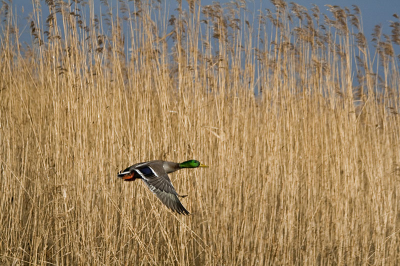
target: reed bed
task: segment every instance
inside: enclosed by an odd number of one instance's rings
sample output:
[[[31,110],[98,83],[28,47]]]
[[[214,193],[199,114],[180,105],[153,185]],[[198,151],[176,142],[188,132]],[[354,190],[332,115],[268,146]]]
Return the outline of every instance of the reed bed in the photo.
[[[95,12],[95,1],[47,1],[41,5],[36,1],[27,22],[31,35],[31,43],[20,43],[20,28],[10,5],[4,1],[1,10],[0,90],[0,264],[7,265],[379,265],[395,265],[400,259],[400,202],[399,93],[400,78],[396,50],[400,42],[400,27],[397,15],[391,18],[391,35],[385,35],[377,26],[372,37],[363,35],[360,9],[329,6],[330,15],[323,15],[315,5],[311,10],[279,0],[273,0],[273,7],[252,15],[240,1],[224,5],[201,6],[197,1],[177,2],[175,15],[165,12],[165,2],[141,1],[130,2],[120,1],[113,8],[102,2],[102,15]],[[171,212],[140,182],[124,182],[116,177],[117,172],[134,163],[156,159],[182,161],[194,158],[211,166],[207,169],[183,170],[170,176],[178,192],[190,195],[182,201],[192,215],[180,216]],[[44,10],[49,10],[50,16],[43,17]]]

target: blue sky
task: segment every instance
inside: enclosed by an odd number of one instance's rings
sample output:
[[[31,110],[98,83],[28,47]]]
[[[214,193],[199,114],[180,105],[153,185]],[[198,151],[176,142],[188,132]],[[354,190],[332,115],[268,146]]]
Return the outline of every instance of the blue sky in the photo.
[[[327,0],[315,0],[311,1],[303,0],[287,1],[290,2],[294,2],[301,5],[305,6],[309,11],[312,6],[311,4],[316,4],[320,8],[321,12],[329,13],[325,5],[337,5],[343,7],[348,7],[352,10],[352,5],[356,5],[360,8],[362,16],[364,31],[369,41],[371,39],[370,35],[375,25],[380,24],[382,25],[383,29],[386,33],[390,32],[389,24],[390,26],[390,20],[394,21],[395,19],[392,15],[396,12],[400,17],[400,0],[335,0],[331,1]]]
[[[353,11],[352,5],[356,5],[360,8],[362,16],[363,30],[369,44],[371,51],[376,52],[371,43],[373,28],[379,23],[382,27],[382,32],[387,35],[391,35],[390,21],[397,21],[393,16],[396,12],[400,17],[400,0],[337,0],[290,0],[286,3],[294,2],[305,7],[310,10],[313,4],[317,5],[322,13],[326,14],[330,17],[332,17],[326,5],[337,5],[341,7],[347,7]],[[32,10],[32,0],[15,0],[12,2],[13,10],[13,15],[17,17],[19,31],[21,35],[20,40],[24,43],[32,43],[32,37],[30,33],[29,22],[28,18]],[[273,10],[275,9],[272,3],[268,0],[262,1],[252,0],[247,0],[248,5],[247,9],[257,15],[261,5],[263,12],[267,8]],[[176,13],[175,10],[179,4],[175,1],[161,0],[163,2],[162,6],[170,7],[167,13],[172,14]],[[215,2],[220,2],[221,6],[233,0],[227,0],[215,1],[209,0],[201,0],[201,6],[209,5]],[[42,4],[43,22],[45,21],[49,13],[45,3],[43,0],[39,2]],[[118,0],[108,0],[109,6],[116,7]],[[100,0],[92,0],[99,5],[94,8],[100,11]],[[399,55],[400,47],[395,45],[395,53]],[[185,8],[188,4],[183,0]],[[106,9],[102,7],[102,13]],[[0,31],[0,40],[2,35]],[[125,2],[126,0],[121,0]]]
[[[287,3],[294,2],[305,7],[310,10],[313,4],[317,5],[321,12],[328,14],[330,13],[325,5],[337,5],[341,7],[349,7],[352,11],[352,5],[356,5],[361,9],[363,23],[364,33],[370,42],[371,38],[370,36],[375,25],[381,24],[385,33],[389,34],[391,29],[389,28],[390,22],[395,20],[392,14],[397,13],[400,17],[400,0],[329,0],[288,0]],[[273,4],[268,0],[260,1],[254,0],[256,1],[245,1],[252,5],[257,5],[261,2],[262,7],[273,9]],[[227,3],[232,1],[230,0],[216,1],[208,0],[204,0],[200,2],[203,5],[208,5],[214,2]]]
[[[330,13],[327,10],[326,4],[334,5],[338,5],[342,7],[348,6],[350,9],[352,5],[357,5],[360,9],[362,13],[364,32],[368,37],[376,24],[382,24],[384,32],[389,33],[390,31],[389,25],[391,20],[395,19],[391,16],[395,13],[400,14],[400,0],[383,0],[379,1],[375,0],[311,0],[313,1],[305,0],[290,0],[286,3],[294,2],[304,6],[309,9],[313,6],[310,4],[316,4],[322,12]],[[26,18],[32,10],[32,0],[13,0],[14,14],[18,14],[19,21],[22,25],[26,24],[20,19]],[[263,8],[268,8],[273,9],[273,4],[269,1],[256,1],[247,1],[250,6],[257,6],[261,4]],[[232,1],[230,0],[215,1],[209,0],[203,0],[200,4],[205,5],[211,4],[214,2],[227,3]],[[171,11],[177,7],[177,1],[167,1]],[[108,2],[115,4],[116,0],[109,0]],[[45,6],[44,1],[41,1],[44,7]]]
[[[379,24],[382,26],[382,33],[389,35],[391,34],[390,22],[397,20],[392,16],[396,12],[400,17],[400,0],[382,0],[380,1],[374,0],[289,0],[286,3],[294,2],[305,7],[310,10],[313,4],[317,5],[322,13],[326,14],[330,17],[332,17],[326,5],[337,5],[341,7],[347,7],[352,10],[352,5],[357,5],[361,10],[363,26],[363,31],[369,44],[370,49],[374,52],[371,41],[372,37],[371,34],[375,26]],[[29,44],[33,41],[30,32],[28,18],[32,11],[32,0],[12,0],[13,11],[13,15],[17,17],[19,31],[20,33],[20,42]],[[249,11],[257,14],[261,6],[264,12],[266,8],[274,10],[274,7],[270,0],[264,0],[260,1],[254,0],[247,0],[247,7]],[[178,5],[177,1],[162,0],[162,6],[167,6],[169,15],[176,13],[175,9]],[[232,2],[232,0],[223,0],[219,1],[205,0],[201,0],[201,6],[209,5],[215,2],[220,2],[222,6],[227,3]],[[42,8],[43,20],[45,20],[49,13],[45,2],[41,0]],[[118,0],[107,0],[110,6],[117,7]],[[100,0],[92,0],[99,4],[94,8],[100,13]],[[394,45],[396,55],[400,53],[400,47]],[[184,8],[188,6],[186,1],[182,0]],[[101,9],[104,14],[106,8],[103,6]],[[121,0],[125,2],[129,0]],[[68,2],[68,0],[63,1]]]

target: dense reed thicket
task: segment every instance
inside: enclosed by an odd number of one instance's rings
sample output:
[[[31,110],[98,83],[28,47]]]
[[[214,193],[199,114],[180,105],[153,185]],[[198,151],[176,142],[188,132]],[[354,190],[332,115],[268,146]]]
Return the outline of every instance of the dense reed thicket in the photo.
[[[330,16],[322,14],[315,5],[312,10],[278,0],[273,0],[274,9],[251,14],[240,1],[225,5],[200,6],[197,1],[188,1],[188,9],[178,0],[176,15],[165,13],[166,2],[149,1],[120,2],[113,8],[102,2],[102,16],[95,12],[95,1],[46,1],[42,6],[36,0],[26,26],[15,24],[16,16],[9,4],[3,2],[1,11],[0,87],[0,265],[355,265],[379,264],[394,265],[400,260],[400,209],[399,88],[400,80],[396,48],[400,43],[400,24],[397,16],[391,18],[391,35],[384,35],[377,26],[372,37],[363,35],[360,12],[356,6],[351,9],[329,6]],[[182,201],[192,215],[186,217],[170,213],[141,182],[124,182],[116,177],[117,172],[134,163],[156,159],[182,161],[193,158],[208,164],[210,168],[179,172],[170,176],[178,192],[190,195]],[[31,30],[32,43],[19,43],[21,27]],[[43,12],[48,9],[51,15],[44,17]]]

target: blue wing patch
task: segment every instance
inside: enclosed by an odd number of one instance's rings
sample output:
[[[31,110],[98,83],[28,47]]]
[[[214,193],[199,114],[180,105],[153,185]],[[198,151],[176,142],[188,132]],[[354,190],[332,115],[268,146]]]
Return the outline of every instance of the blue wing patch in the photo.
[[[145,167],[141,167],[136,170],[139,170],[145,177],[149,176],[153,176],[155,175],[151,168],[147,166],[143,166]]]

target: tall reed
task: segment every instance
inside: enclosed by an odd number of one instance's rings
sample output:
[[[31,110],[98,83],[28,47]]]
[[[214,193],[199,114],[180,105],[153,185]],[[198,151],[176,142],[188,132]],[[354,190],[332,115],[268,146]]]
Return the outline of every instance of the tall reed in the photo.
[[[166,3],[153,1],[120,1],[113,7],[103,1],[100,15],[94,2],[56,1],[36,2],[27,23],[31,34],[31,43],[21,43],[19,38],[23,25],[16,25],[17,17],[10,5],[4,2],[1,11],[0,88],[0,264],[59,265],[241,265],[396,264],[399,259],[400,212],[398,195],[400,191],[399,106],[399,71],[396,51],[400,36],[398,16],[391,18],[392,36],[383,35],[377,26],[372,40],[377,50],[370,50],[368,39],[363,33],[360,10],[329,6],[330,16],[322,14],[316,5],[310,11],[299,5],[273,0],[274,9],[252,14],[240,0],[227,5],[200,6],[199,1],[178,2],[174,15],[165,12]],[[169,212],[141,182],[126,183],[116,178],[116,172],[134,163],[156,159],[183,161],[192,157],[208,164],[210,168],[179,172],[170,176],[177,191],[189,195],[182,202],[193,215],[185,217]],[[42,16],[49,9],[49,17]]]

